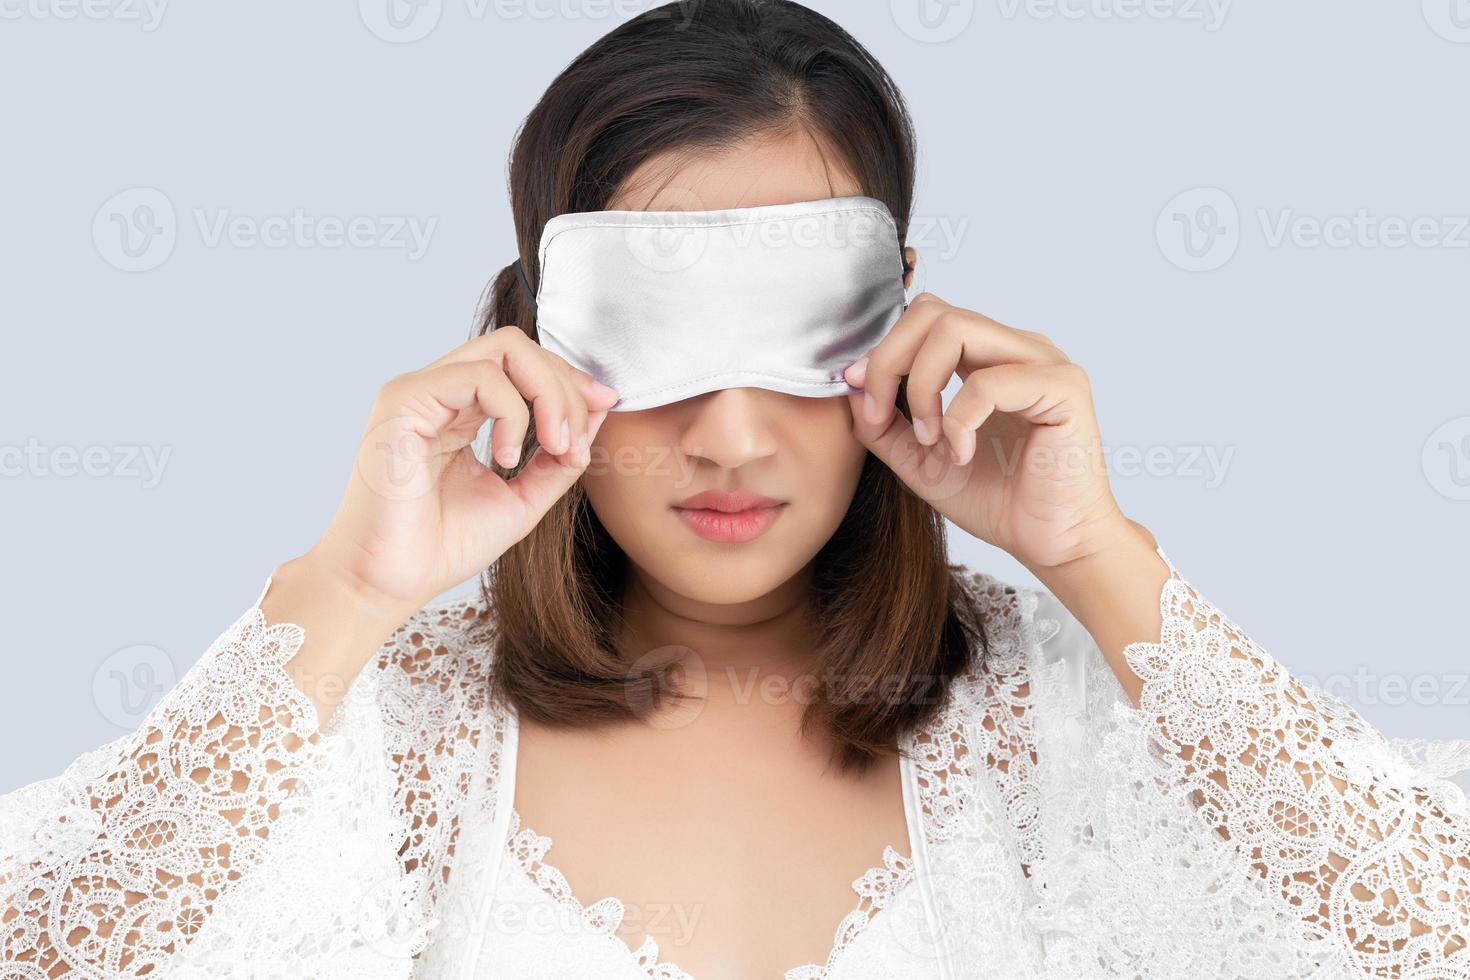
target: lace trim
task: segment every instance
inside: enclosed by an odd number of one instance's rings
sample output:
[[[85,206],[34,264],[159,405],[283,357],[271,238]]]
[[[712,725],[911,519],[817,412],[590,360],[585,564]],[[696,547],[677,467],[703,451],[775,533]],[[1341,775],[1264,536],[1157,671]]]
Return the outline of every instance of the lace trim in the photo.
[[[1137,713],[1148,722],[1145,751],[1170,784],[1185,791],[1208,826],[1236,846],[1287,919],[1298,920],[1306,938],[1321,945],[1329,966],[1358,975],[1393,978],[1470,976],[1470,808],[1461,789],[1412,766],[1412,751],[1424,752],[1424,742],[1401,742],[1401,754],[1345,702],[1298,681],[1187,582],[1159,548],[1170,574],[1159,599],[1162,622],[1159,643],[1131,643],[1122,651],[1129,667],[1144,681]],[[1449,745],[1435,762],[1447,770],[1464,762],[1470,744]]]
[[[783,980],[824,980],[840,957],[871,923],[879,911],[890,906],[902,890],[913,878],[913,864],[910,858],[899,853],[891,846],[886,846],[883,853],[883,866],[871,868],[851,883],[859,898],[858,906],[843,919],[836,930],[832,947],[824,964],[808,964],[787,970]]]
[[[506,847],[521,869],[536,885],[560,906],[579,918],[590,930],[615,942],[637,960],[639,966],[650,980],[695,980],[692,976],[672,962],[660,962],[657,943],[649,934],[635,951],[616,934],[626,912],[624,904],[616,897],[606,897],[585,907],[575,896],[564,874],[544,858],[552,844],[552,839],[523,826],[518,811],[512,807]],[[858,906],[845,916],[836,930],[833,944],[824,965],[808,964],[787,970],[783,980],[823,980],[842,952],[848,948],[878,912],[889,905],[913,876],[912,860],[887,845],[883,853],[883,865],[871,868],[851,883],[858,896]]]
[[[988,772],[1009,816],[1023,872],[1029,875],[1029,866],[1041,857],[1039,766],[1034,727],[1036,697],[1031,680],[1039,668],[1037,652],[1061,627],[1056,620],[1037,615],[1038,596],[983,573],[961,567],[958,574],[979,609],[989,649],[982,663],[973,664],[952,683],[945,710],[930,724],[913,731],[906,742],[917,768],[919,796],[926,838],[932,844],[954,839],[979,787],[977,764]]]
[[[70,768],[62,782],[63,795],[43,816],[27,852],[14,855],[15,880],[1,880],[11,901],[0,942],[0,960],[21,976],[63,965],[83,976],[135,977],[169,961],[203,927],[222,891],[260,860],[273,832],[272,813],[282,806],[321,749],[316,710],[282,668],[303,644],[304,630],[293,624],[266,625],[261,609],[252,606],[221,634],[136,731],[113,744],[110,758],[90,753]]]
[[[692,976],[671,962],[659,962],[658,944],[651,935],[647,935],[636,951],[616,934],[626,912],[624,904],[616,897],[607,897],[585,907],[575,896],[564,874],[544,858],[552,843],[552,839],[522,825],[518,811],[512,807],[506,847],[522,870],[535,884],[561,907],[575,915],[593,932],[614,942],[636,960],[640,968],[650,980],[695,980]]]

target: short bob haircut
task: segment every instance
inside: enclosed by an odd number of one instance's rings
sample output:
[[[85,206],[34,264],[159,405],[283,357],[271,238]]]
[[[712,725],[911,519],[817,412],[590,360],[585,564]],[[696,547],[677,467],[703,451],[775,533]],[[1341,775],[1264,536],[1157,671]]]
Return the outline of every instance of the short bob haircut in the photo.
[[[520,260],[529,282],[538,283],[537,251],[544,222],[561,213],[601,210],[628,174],[650,156],[672,150],[717,151],[754,136],[805,131],[838,154],[865,194],[885,201],[904,239],[912,206],[916,147],[909,113],[893,81],[865,48],[834,22],[790,0],[678,0],[632,18],[595,42],[556,78],[525,120],[511,152],[509,186]],[[902,734],[935,718],[954,677],[988,650],[982,616],[960,580],[962,566],[949,563],[943,518],[869,453],[850,509],[814,562],[813,614],[823,640],[813,662],[819,665],[801,731],[825,730],[833,737],[838,771],[863,771],[877,756],[896,754]],[[556,727],[593,725],[635,717],[664,696],[682,696],[658,665],[636,671],[617,647],[627,558],[598,520],[579,481],[532,530],[485,571],[481,586],[495,633],[491,691],[525,717]],[[536,339],[534,314],[510,265],[488,285],[473,334],[513,323]],[[537,440],[533,420],[517,468],[492,467],[508,480],[530,456]],[[904,386],[899,387],[898,409],[910,419]]]

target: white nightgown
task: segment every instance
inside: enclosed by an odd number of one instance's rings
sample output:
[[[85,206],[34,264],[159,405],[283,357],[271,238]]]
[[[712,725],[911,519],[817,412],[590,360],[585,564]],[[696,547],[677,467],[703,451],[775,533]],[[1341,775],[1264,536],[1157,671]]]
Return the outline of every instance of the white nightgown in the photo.
[[[1144,686],[1135,708],[1088,633],[1051,593],[955,566],[985,614],[989,653],[953,683],[936,721],[904,738],[903,791],[909,831],[854,883],[853,910],[837,930],[826,962],[792,966],[784,980],[1312,978],[1367,977],[1470,980],[1470,803],[1451,777],[1470,768],[1470,741],[1388,741],[1339,698],[1298,681],[1169,566],[1160,637],[1128,645],[1124,655]],[[386,641],[319,734],[314,707],[282,668],[304,641],[300,626],[264,623],[258,600],[218,637],[136,731],[78,757],[63,773],[0,796],[0,980],[54,976],[181,978],[521,978],[623,980],[687,978],[649,939],[634,950],[615,933],[625,911],[616,897],[573,896],[554,865],[556,850],[513,812],[516,717],[487,695],[494,628],[476,595],[426,606]]]

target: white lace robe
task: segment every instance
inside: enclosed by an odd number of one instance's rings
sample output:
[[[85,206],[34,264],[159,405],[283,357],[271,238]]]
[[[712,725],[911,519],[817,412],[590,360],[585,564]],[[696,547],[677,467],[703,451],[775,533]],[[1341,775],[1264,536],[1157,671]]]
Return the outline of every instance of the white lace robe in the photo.
[[[1174,566],[1161,595],[1162,636],[1124,650],[1143,687],[1139,707],[1130,702],[1090,636],[1050,593],[960,568],[987,617],[990,656],[954,684],[939,719],[906,739],[921,817],[920,863],[889,851],[884,866],[855,881],[856,906],[838,930],[829,961],[789,971],[790,980],[893,978],[919,953],[942,978],[1395,978],[1470,980],[1470,804],[1450,777],[1470,767],[1470,742],[1388,741],[1340,699],[1300,682],[1188,584]],[[507,854],[535,864],[537,837],[513,832],[504,850],[462,830],[513,826],[495,787],[506,760],[507,714],[486,696],[492,630],[475,596],[427,607],[393,634],[319,734],[313,705],[282,670],[305,638],[295,624],[265,625],[258,599],[214,642],[136,731],[78,757],[63,773],[0,796],[0,980],[47,977],[448,977],[465,955],[456,927],[477,911],[472,896]],[[648,941],[636,956],[647,977],[680,976]],[[617,928],[617,904],[597,909],[604,932]]]

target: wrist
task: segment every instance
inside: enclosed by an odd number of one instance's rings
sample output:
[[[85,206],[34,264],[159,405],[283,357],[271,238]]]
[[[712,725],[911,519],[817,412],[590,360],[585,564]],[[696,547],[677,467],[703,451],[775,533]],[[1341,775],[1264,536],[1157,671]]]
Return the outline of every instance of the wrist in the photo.
[[[272,576],[273,582],[292,592],[310,597],[313,604],[341,623],[350,623],[365,636],[388,636],[423,605],[386,595],[335,561],[317,545],[306,552],[281,564]]]
[[[302,645],[283,667],[297,687],[312,700],[319,726],[332,716],[361,670],[414,612],[374,594],[342,574],[340,569],[323,559],[319,552],[311,551],[278,565],[259,607],[267,625],[293,624],[303,632]]]
[[[1135,559],[1142,553],[1154,554],[1158,545],[1151,532],[1143,525],[1127,517],[1119,509],[1108,519],[1091,524],[1082,539],[1064,560],[1042,564],[1017,555],[1018,560],[1025,568],[1039,579],[1075,580],[1089,577],[1115,563],[1119,556],[1130,556]]]
[[[1141,682],[1126,665],[1123,650],[1133,642],[1157,642],[1162,624],[1159,599],[1170,576],[1169,566],[1157,550],[1157,542],[1145,526],[1123,517],[1116,526],[1094,542],[1095,546],[1075,559],[1049,567],[1027,567],[1047,591],[1053,594],[1086,629],[1116,672],[1130,699],[1139,704]]]

